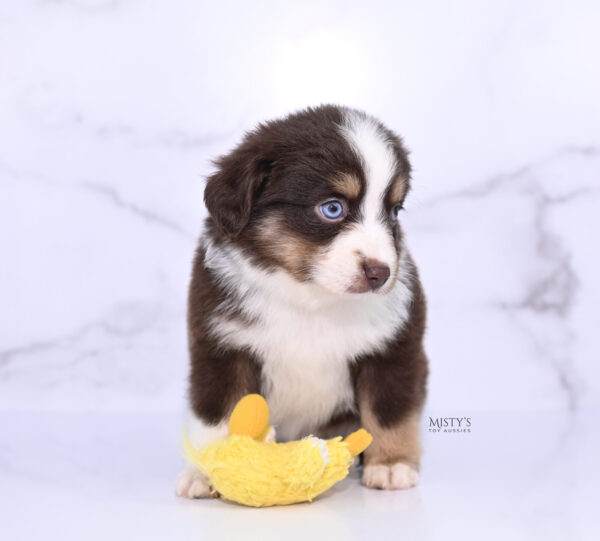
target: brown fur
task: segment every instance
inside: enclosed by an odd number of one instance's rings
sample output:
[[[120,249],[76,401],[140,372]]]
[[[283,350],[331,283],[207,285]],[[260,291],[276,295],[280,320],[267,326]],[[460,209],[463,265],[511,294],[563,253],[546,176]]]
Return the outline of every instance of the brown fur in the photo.
[[[205,314],[216,314],[220,304],[225,298],[225,293],[213,275],[204,266],[204,250],[199,250],[196,255],[189,296],[188,324],[189,346],[191,362],[190,382],[190,400],[192,409],[197,416],[209,424],[215,425],[229,416],[238,400],[247,393],[260,392],[260,365],[252,355],[246,351],[226,348],[215,341],[210,332]],[[241,318],[240,314],[229,310],[226,315],[230,318]]]

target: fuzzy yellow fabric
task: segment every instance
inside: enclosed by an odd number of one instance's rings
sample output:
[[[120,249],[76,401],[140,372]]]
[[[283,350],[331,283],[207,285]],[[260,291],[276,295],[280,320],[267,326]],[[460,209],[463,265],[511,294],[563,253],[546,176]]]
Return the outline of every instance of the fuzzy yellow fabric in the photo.
[[[257,441],[248,436],[234,434],[199,449],[194,448],[186,437],[184,444],[186,458],[208,476],[213,487],[222,497],[245,505],[257,507],[291,504],[306,501],[310,501],[339,481],[346,477],[353,460],[348,444],[339,437],[329,440],[310,437],[297,441],[286,443],[265,443]]]
[[[355,432],[342,441],[341,437],[325,440],[311,436],[298,441],[286,443],[265,442],[269,429],[269,408],[264,398],[258,394],[249,394],[242,398],[233,410],[229,424],[229,435],[197,450],[184,434],[184,452],[187,460],[198,467],[208,478],[212,486],[222,497],[245,505],[257,507],[292,504],[311,500],[347,476],[354,457],[366,449],[372,441],[372,437],[364,428]]]

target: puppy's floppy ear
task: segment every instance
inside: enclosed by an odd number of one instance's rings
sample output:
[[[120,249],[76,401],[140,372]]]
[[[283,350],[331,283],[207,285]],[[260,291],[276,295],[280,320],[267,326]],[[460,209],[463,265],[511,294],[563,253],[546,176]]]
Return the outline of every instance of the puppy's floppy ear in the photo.
[[[215,164],[218,168],[217,172],[208,178],[204,193],[204,202],[219,231],[229,238],[235,238],[246,226],[250,218],[253,203],[263,181],[268,174],[268,162],[257,153],[255,149],[242,147],[217,160]]]

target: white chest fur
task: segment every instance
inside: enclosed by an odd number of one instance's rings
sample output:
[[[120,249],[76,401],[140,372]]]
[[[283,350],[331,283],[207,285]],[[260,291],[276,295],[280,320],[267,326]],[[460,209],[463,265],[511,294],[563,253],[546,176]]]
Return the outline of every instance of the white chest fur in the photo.
[[[334,295],[310,284],[301,284],[283,271],[265,272],[252,265],[238,251],[231,248],[216,248],[207,240],[205,263],[233,293],[231,302],[251,323],[218,315],[212,318],[211,325],[216,337],[224,343],[251,350],[262,364],[263,390],[271,408],[273,425],[277,428],[278,439],[293,439],[307,435],[329,419],[337,411],[352,408],[354,393],[350,379],[349,364],[358,356],[382,348],[407,320],[411,294],[406,276],[400,271],[397,284],[388,294]]]

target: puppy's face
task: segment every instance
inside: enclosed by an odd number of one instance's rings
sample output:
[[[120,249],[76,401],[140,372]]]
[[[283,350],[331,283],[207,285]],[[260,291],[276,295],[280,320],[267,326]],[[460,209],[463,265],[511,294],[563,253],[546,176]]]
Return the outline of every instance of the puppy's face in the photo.
[[[217,161],[218,171],[208,179],[204,200],[210,213],[209,224],[215,233],[240,248],[259,266],[283,269],[299,281],[316,284],[335,294],[385,293],[390,290],[396,278],[401,247],[401,234],[398,215],[409,187],[410,165],[400,140],[377,121],[357,111],[331,106],[307,110],[261,126],[249,133],[235,151]]]

